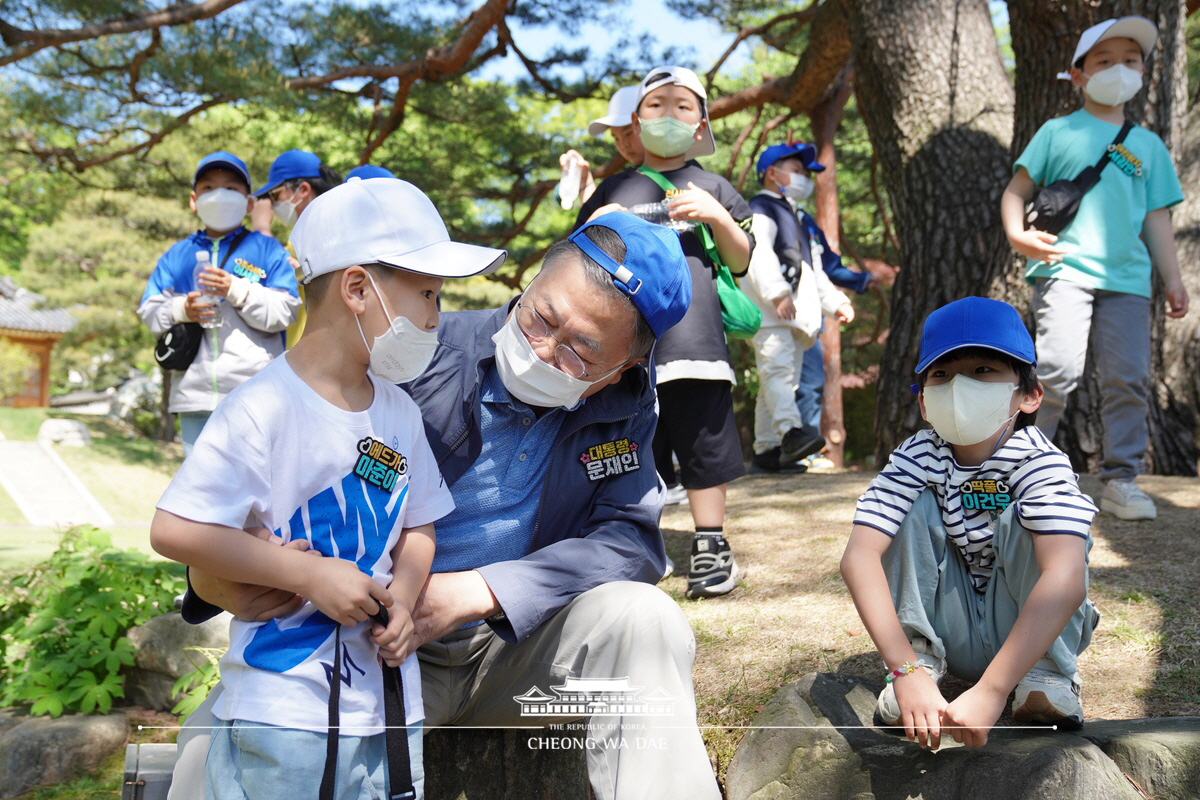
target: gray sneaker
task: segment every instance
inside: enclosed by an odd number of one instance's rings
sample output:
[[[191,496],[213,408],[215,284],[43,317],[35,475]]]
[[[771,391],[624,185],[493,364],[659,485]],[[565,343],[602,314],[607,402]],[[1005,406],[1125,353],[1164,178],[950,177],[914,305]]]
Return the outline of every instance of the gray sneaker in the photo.
[[[1083,713],[1079,686],[1057,671],[1035,666],[1017,685],[1012,706],[1012,715],[1015,722],[1054,725],[1069,730],[1077,730],[1083,726]]]
[[[1133,480],[1110,480],[1105,485],[1100,505],[1102,510],[1125,520],[1151,520],[1156,518],[1157,512],[1153,500],[1138,487]]]
[[[933,655],[931,643],[923,637],[909,641],[918,656],[917,662],[930,676],[936,684],[940,684],[947,671],[946,659]],[[876,715],[878,722],[888,726],[894,726],[899,723],[901,714],[899,706],[895,696],[894,683],[888,682],[879,696],[876,708]]]

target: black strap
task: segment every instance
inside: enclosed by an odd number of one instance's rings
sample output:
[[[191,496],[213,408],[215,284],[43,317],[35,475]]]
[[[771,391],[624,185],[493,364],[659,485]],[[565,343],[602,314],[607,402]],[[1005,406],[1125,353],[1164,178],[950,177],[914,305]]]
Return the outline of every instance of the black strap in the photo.
[[[403,682],[400,668],[381,664],[383,678],[385,721],[385,743],[388,765],[388,800],[413,800],[416,795],[413,783],[404,703]],[[319,800],[334,800],[336,793],[336,781],[339,737],[340,733],[340,685],[342,681],[342,649],[339,624],[335,632],[335,652],[330,685],[326,759],[319,792]]]
[[[243,227],[231,241],[228,248],[221,258],[218,267],[224,269],[226,263],[229,258],[243,239],[248,235],[249,229]]]
[[[1082,193],[1086,193],[1097,184],[1100,178],[1100,174],[1111,159],[1109,155],[1123,142],[1133,126],[1132,121],[1126,119],[1113,142],[1108,145],[1096,164],[1084,169],[1075,177],[1074,181]]]

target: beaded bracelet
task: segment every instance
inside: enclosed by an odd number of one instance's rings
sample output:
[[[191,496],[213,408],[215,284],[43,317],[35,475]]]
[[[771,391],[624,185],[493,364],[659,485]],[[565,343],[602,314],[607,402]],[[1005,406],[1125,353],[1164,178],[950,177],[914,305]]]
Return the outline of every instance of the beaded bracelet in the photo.
[[[889,684],[898,678],[916,671],[920,663],[919,661],[915,663],[906,662],[896,669],[891,671],[885,678],[885,683]]]

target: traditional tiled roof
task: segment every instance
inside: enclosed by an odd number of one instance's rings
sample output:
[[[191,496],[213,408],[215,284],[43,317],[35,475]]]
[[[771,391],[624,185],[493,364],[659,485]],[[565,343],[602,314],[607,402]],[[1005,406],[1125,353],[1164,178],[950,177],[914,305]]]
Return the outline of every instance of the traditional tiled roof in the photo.
[[[5,329],[26,332],[65,333],[75,325],[75,321],[69,312],[63,309],[48,309],[36,308],[45,300],[42,296],[17,286],[10,278],[0,276],[0,331]]]

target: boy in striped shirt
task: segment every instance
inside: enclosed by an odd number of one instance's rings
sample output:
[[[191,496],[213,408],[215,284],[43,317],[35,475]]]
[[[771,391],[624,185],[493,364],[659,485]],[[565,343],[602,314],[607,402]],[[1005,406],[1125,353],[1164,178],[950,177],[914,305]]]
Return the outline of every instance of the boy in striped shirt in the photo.
[[[1089,527],[1097,508],[1080,490],[1067,458],[1032,424],[1044,393],[1036,377],[1034,345],[1017,311],[1004,302],[969,296],[934,311],[924,323],[917,371],[921,416],[933,426],[903,441],[858,502],[852,531],[840,568],[861,617],[889,670],[877,707],[879,722],[903,727],[908,739],[936,750],[943,730],[967,746],[983,746],[1014,686],[1013,720],[1078,728],[1083,720],[1076,656],[1087,647],[1099,616],[1087,598]],[[976,685],[948,704],[937,685],[947,671]]]

